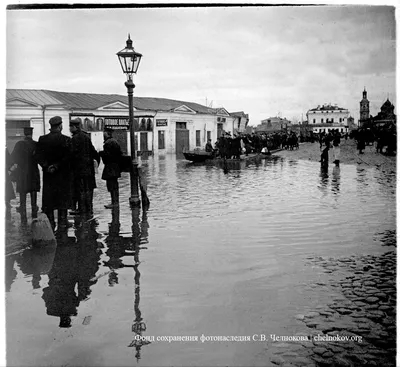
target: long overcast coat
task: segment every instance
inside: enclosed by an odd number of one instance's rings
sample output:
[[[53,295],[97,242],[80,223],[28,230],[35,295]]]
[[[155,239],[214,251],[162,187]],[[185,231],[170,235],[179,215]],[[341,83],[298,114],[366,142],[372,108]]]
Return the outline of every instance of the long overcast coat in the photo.
[[[117,141],[113,138],[109,138],[103,142],[103,150],[100,154],[102,159],[105,166],[103,170],[102,177],[103,180],[117,179],[117,178],[121,177],[121,171],[120,166],[122,154],[123,154],[120,146]]]
[[[95,149],[88,134],[80,130],[73,135],[72,140],[72,166],[74,178],[74,182],[81,180],[85,182],[84,186],[91,190],[96,188],[95,174],[94,161],[95,159],[99,164],[100,160],[100,157],[98,153]]]
[[[71,158],[71,139],[60,132],[50,131],[50,133],[40,137],[37,146],[35,156],[37,161],[43,169],[43,184],[42,209],[44,212],[55,209],[67,209],[71,207],[72,195],[72,183],[71,166],[70,162]],[[49,173],[48,168],[52,165],[56,167],[55,173]]]
[[[36,192],[40,191],[40,175],[38,165],[34,158],[34,153],[36,149],[37,142],[30,138],[26,138],[18,142],[17,143],[12,153],[12,162],[18,166],[16,176],[17,180],[16,191],[20,193],[25,193]]]

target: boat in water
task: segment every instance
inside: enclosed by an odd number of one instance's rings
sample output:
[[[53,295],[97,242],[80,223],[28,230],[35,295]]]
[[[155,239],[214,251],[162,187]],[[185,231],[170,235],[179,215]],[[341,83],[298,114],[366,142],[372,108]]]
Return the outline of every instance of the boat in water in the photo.
[[[275,153],[281,151],[281,149],[277,149],[259,153],[251,153],[247,155],[243,154],[240,156],[240,160],[236,159],[226,159],[219,157],[215,156],[214,152],[208,152],[198,149],[194,150],[183,150],[183,154],[186,160],[193,162],[197,162],[224,161],[233,162],[249,160],[254,159],[262,159]]]
[[[205,161],[214,159],[215,157],[213,152],[207,152],[203,150],[184,150],[183,153],[184,157],[188,160],[194,162],[205,162]]]

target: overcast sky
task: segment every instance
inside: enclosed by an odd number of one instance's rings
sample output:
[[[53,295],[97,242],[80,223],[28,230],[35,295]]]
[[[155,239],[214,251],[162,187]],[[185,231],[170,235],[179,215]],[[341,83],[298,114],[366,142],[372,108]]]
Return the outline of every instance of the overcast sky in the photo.
[[[396,68],[396,33],[394,8],[365,5],[349,6],[326,6],[254,7],[237,7],[89,9],[6,10],[7,30],[7,88],[47,89],[74,92],[126,94],[125,79],[115,53],[124,48],[129,32],[136,50],[144,55],[135,80],[135,96],[160,97],[200,103],[225,108],[230,112],[243,111],[250,115],[250,125],[257,125],[263,119],[278,115],[289,119],[306,117],[306,112],[319,104],[330,103],[349,109],[355,119],[359,120],[359,104],[364,86],[367,90],[372,114],[376,114],[387,97],[395,104]]]

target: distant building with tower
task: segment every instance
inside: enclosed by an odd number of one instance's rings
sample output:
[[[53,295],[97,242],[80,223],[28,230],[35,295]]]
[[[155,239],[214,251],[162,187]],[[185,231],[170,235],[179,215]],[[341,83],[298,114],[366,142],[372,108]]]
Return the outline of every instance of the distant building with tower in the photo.
[[[377,128],[382,127],[392,128],[396,126],[396,116],[394,112],[394,105],[390,102],[389,97],[382,105],[380,111],[375,117],[370,114],[369,101],[367,98],[367,92],[364,86],[363,97],[360,103],[360,112],[359,127]]]
[[[367,92],[364,86],[364,90],[362,94],[362,99],[360,102],[360,112],[359,127],[363,127],[363,126],[370,118],[370,114],[369,101],[367,98]]]

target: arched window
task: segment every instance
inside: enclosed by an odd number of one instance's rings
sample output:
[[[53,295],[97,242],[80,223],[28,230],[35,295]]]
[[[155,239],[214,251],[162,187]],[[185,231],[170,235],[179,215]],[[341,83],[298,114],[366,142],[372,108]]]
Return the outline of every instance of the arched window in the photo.
[[[98,131],[102,131],[103,129],[103,120],[102,118],[98,118],[96,121],[96,128]]]
[[[140,126],[140,130],[143,131],[147,130],[146,129],[146,122],[145,118],[142,118]]]
[[[147,121],[147,131],[152,131],[152,122],[150,118],[148,118]]]
[[[93,131],[92,121],[88,118],[85,118],[84,121],[84,126],[85,126],[87,131]]]

